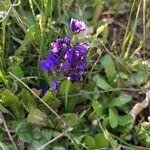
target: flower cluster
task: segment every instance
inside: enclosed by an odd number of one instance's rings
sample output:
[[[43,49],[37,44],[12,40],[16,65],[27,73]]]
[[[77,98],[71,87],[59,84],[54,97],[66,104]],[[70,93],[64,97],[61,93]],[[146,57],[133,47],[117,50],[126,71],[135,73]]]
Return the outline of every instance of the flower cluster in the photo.
[[[58,71],[62,73],[63,73],[64,76],[70,77],[70,79],[75,81],[80,80],[81,76],[81,73],[84,72],[85,69],[87,64],[86,57],[87,54],[89,49],[89,45],[86,43],[75,44],[75,45],[72,43],[70,35],[67,35],[63,38],[59,38],[55,41],[51,43],[50,48],[50,52],[48,55],[47,59],[41,60],[40,65],[41,69],[46,72],[49,73],[50,73],[57,70],[58,73]],[[70,27],[72,31],[76,34],[80,33],[81,31],[85,30],[85,23],[82,21],[77,20],[72,18],[70,23]],[[58,91],[59,87],[58,80],[55,78],[53,81],[51,86],[52,90],[57,91]]]

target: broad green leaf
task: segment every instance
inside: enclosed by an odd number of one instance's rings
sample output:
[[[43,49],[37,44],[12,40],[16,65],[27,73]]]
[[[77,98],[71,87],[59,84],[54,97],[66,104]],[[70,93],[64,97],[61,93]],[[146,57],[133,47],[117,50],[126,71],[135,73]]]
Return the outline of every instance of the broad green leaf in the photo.
[[[125,126],[129,124],[130,122],[131,124],[132,119],[130,115],[123,115],[121,116],[120,114],[118,120],[119,118],[118,123],[120,126]]]
[[[118,124],[118,113],[117,108],[116,110],[113,106],[112,108],[109,108],[109,121],[112,128],[116,128]]]
[[[87,147],[91,149],[94,149],[95,147],[95,139],[91,136],[89,135],[85,137],[84,142]]]
[[[37,107],[35,101],[35,99],[28,90],[24,89],[23,89],[19,95],[19,97],[25,107],[27,111],[31,111],[29,110],[34,107],[34,108]]]
[[[123,93],[122,94],[110,101],[108,104],[109,107],[118,106],[119,107],[123,106],[132,100],[132,97],[130,95]]]
[[[106,54],[103,61],[103,64],[107,78],[111,83],[115,77],[116,73],[116,70],[114,61],[112,57],[108,54]]]
[[[64,118],[64,119],[68,127],[73,127],[77,124],[78,120],[78,115],[74,113],[66,113],[61,116]]]
[[[10,90],[6,89],[2,94],[1,100],[3,105],[9,108],[13,114],[16,118],[20,118],[24,116],[24,112],[17,96],[13,94]]]
[[[102,121],[103,126],[107,129],[111,128],[110,127],[109,117],[105,117],[107,118],[103,119],[103,123]]]
[[[14,65],[9,68],[10,72],[11,72],[17,76],[17,77],[22,78],[24,77],[24,74],[20,66],[18,65]]]
[[[102,117],[103,113],[103,108],[99,101],[95,100],[92,101],[92,106],[94,110],[94,111],[97,115],[98,117]]]
[[[31,143],[33,139],[33,136],[31,132],[26,132],[28,131],[24,132],[20,132],[18,136],[20,140],[27,143]]]
[[[44,95],[42,98],[45,102],[48,102],[53,100],[54,96],[53,92],[48,90]]]
[[[72,83],[70,79],[68,79],[64,80],[61,84],[60,89],[60,93],[63,95],[68,95],[68,94],[70,90],[70,86],[71,88]]]
[[[49,129],[43,129],[41,132],[41,134],[47,142],[49,140],[52,138],[53,134],[53,132]]]
[[[96,85],[101,88],[105,90],[107,89],[111,89],[112,88],[105,79],[97,74],[93,77],[93,81],[95,81]]]
[[[30,111],[30,112],[27,119],[28,119],[28,122],[32,124],[43,125],[47,125],[48,118],[46,114],[40,110],[35,108],[32,108]]]
[[[95,137],[96,148],[107,148],[109,145],[109,141],[105,138],[104,134],[97,134]]]
[[[62,102],[61,100],[54,100],[49,102],[48,101],[49,106],[55,110],[58,109]]]
[[[60,87],[60,92],[62,95],[66,95],[65,96],[64,104],[65,108],[66,113],[68,110],[68,96],[72,83],[70,79],[71,78],[67,78],[67,79],[63,81]]]
[[[32,130],[29,126],[26,119],[18,119],[20,120],[13,121],[13,124],[12,122],[11,126],[16,135],[18,135],[19,139],[24,142],[29,143],[31,143],[33,139],[33,135]]]

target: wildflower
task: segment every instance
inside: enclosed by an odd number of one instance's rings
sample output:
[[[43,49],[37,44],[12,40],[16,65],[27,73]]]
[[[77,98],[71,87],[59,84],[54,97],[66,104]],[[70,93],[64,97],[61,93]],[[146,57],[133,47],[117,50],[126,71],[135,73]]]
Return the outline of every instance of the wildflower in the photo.
[[[73,54],[73,50],[74,49],[70,48],[66,51],[65,58],[66,60],[67,58],[70,62],[72,60]]]
[[[71,67],[71,64],[67,61],[65,62],[62,64],[61,63],[60,70],[64,73],[68,73]]]
[[[51,43],[51,47],[52,49],[50,50],[54,53],[58,53],[59,52],[63,45],[63,39],[57,39],[56,41]]]
[[[51,88],[52,90],[56,92],[58,92],[59,88],[59,84],[57,79],[55,79],[52,81]]]
[[[59,55],[55,53],[51,52],[50,52],[48,56],[48,60],[51,60],[56,64],[54,65],[58,64],[61,59]]]
[[[82,21],[76,20],[78,19],[71,18],[70,24],[70,28],[71,28],[73,32],[77,34],[84,30],[85,30],[85,23]]]
[[[83,72],[85,70],[87,63],[86,59],[82,59],[80,63],[78,68],[80,72]]]
[[[78,72],[74,71],[75,72],[71,72],[69,75],[70,79],[76,81],[80,79],[80,74]]]
[[[87,65],[86,56],[88,52],[89,48],[89,47],[88,43],[84,42],[85,43],[76,44],[72,43],[70,35],[67,34],[65,37],[57,39],[57,40],[51,43],[51,47],[47,59],[43,60],[41,60],[40,65],[41,69],[46,72],[49,73],[50,73],[53,71],[60,72],[65,76],[69,77],[72,80],[76,81],[80,80],[81,76],[81,73],[84,72]],[[79,33],[85,29],[85,23],[82,21],[77,20],[72,18],[70,24],[70,26],[73,32],[77,34],[78,33]],[[59,87],[58,80],[56,79],[54,79],[51,84],[51,89],[54,91],[58,92]]]
[[[48,73],[54,70],[55,67],[54,62],[53,60],[48,59],[46,60],[41,60],[40,62],[40,66],[42,70]]]
[[[64,38],[63,40],[63,44],[65,44],[69,46],[71,41],[71,39],[70,35],[67,34]]]
[[[87,54],[89,47],[90,46],[86,43],[82,43],[77,46],[76,47],[77,50],[81,56],[85,56]]]

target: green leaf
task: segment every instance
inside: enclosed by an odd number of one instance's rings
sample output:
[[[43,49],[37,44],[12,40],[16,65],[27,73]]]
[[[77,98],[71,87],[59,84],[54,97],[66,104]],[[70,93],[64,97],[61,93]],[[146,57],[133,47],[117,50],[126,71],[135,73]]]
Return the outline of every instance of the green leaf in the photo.
[[[27,111],[31,111],[29,110],[34,107],[34,108],[37,107],[35,101],[35,99],[28,90],[24,89],[23,89],[19,95],[19,97],[25,107]]]
[[[112,108],[109,108],[109,121],[112,128],[116,128],[118,124],[118,113],[117,108],[116,110],[113,106]]]
[[[93,77],[93,81],[95,81],[96,85],[101,88],[105,90],[107,89],[111,89],[112,88],[107,82],[104,78],[97,74]]]
[[[78,120],[78,115],[74,113],[66,113],[61,116],[64,118],[64,119],[68,127],[73,127],[77,124]]]
[[[41,134],[47,142],[49,140],[52,138],[53,132],[49,129],[43,129],[41,132]]]
[[[55,96],[54,96],[53,92],[48,90],[42,98],[45,102],[47,102],[52,101]]]
[[[22,78],[24,77],[24,74],[20,66],[18,65],[14,65],[9,68],[10,72],[11,72],[17,76],[17,77]]]
[[[72,83],[70,79],[71,78],[67,78],[67,80],[64,80],[61,85],[60,88],[60,93],[63,95],[65,95],[64,106],[65,106],[65,110],[67,113],[68,107],[68,96]]]
[[[130,95],[123,93],[122,94],[112,100],[108,103],[108,107],[112,107],[116,106],[120,107],[123,106],[132,100],[132,97]]]
[[[89,135],[85,137],[84,142],[87,147],[91,149],[94,149],[95,147],[95,139],[91,136]]]
[[[103,64],[107,78],[111,83],[115,77],[116,73],[116,70],[114,61],[112,57],[108,54],[106,54],[103,61]]]
[[[18,134],[19,139],[24,142],[29,143],[31,143],[33,139],[33,134],[31,129],[28,124],[26,119],[18,119],[20,120],[13,121],[11,125],[12,129],[15,133],[17,136]]]
[[[61,84],[60,89],[60,94],[64,95],[68,95],[68,94],[70,90],[70,86],[71,88],[72,83],[70,79],[68,79],[64,80]]]
[[[104,134],[97,134],[95,137],[96,148],[107,148],[109,145],[109,141],[105,138]]]
[[[24,113],[21,105],[17,96],[13,94],[10,90],[6,89],[2,94],[1,100],[2,100],[3,105],[7,107],[12,111],[13,115],[17,118],[22,118],[24,115]]]
[[[123,116],[119,115],[118,125],[119,124],[121,126],[125,126],[129,124],[130,122],[131,124],[132,118],[130,115],[121,115]]]
[[[94,111],[97,115],[98,117],[102,117],[103,113],[103,108],[99,101],[95,100],[92,101],[92,106],[94,110]]]
[[[40,110],[35,108],[32,108],[30,111],[30,112],[27,119],[28,119],[28,122],[32,124],[43,125],[47,125],[48,118],[46,114]]]
[[[20,140],[27,143],[32,143],[33,137],[32,133],[30,132],[20,132],[18,137],[19,137]]]

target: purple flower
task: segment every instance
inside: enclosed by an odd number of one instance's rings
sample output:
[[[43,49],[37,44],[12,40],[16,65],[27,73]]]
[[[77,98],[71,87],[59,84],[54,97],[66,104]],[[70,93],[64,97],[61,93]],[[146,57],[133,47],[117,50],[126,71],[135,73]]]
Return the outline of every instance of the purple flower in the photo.
[[[77,34],[81,32],[80,31],[86,30],[85,29],[85,23],[82,21],[76,20],[78,19],[71,18],[70,24],[70,28],[71,28],[73,32]]]
[[[69,76],[71,79],[72,80],[76,81],[80,79],[80,74],[79,73],[75,71],[76,72],[71,72],[69,75]]]
[[[73,54],[73,50],[74,49],[70,48],[66,51],[65,58],[66,60],[67,58],[70,62],[72,60]]]
[[[42,70],[48,73],[54,70],[55,66],[53,60],[52,60],[46,59],[48,60],[41,60],[40,62],[40,66]]]
[[[89,45],[86,43],[83,43],[79,44],[77,47],[76,45],[76,49],[80,54],[81,56],[85,56],[88,52],[89,48]]]
[[[70,45],[71,39],[70,35],[67,34],[64,38],[63,43],[63,44]]]
[[[58,53],[59,52],[63,45],[63,39],[57,39],[56,41],[51,43],[51,47],[52,49],[50,50],[54,53]]]
[[[79,66],[79,71],[83,72],[87,64],[87,63],[86,59],[82,59]]]
[[[58,92],[59,88],[59,84],[57,79],[55,79],[52,81],[51,88],[52,90]]]
[[[55,53],[51,52],[50,52],[48,56],[48,60],[52,60],[56,65],[60,60],[61,59],[59,55]]]
[[[68,73],[71,67],[71,64],[67,61],[65,62],[62,64],[61,63],[60,70],[64,73]]]

